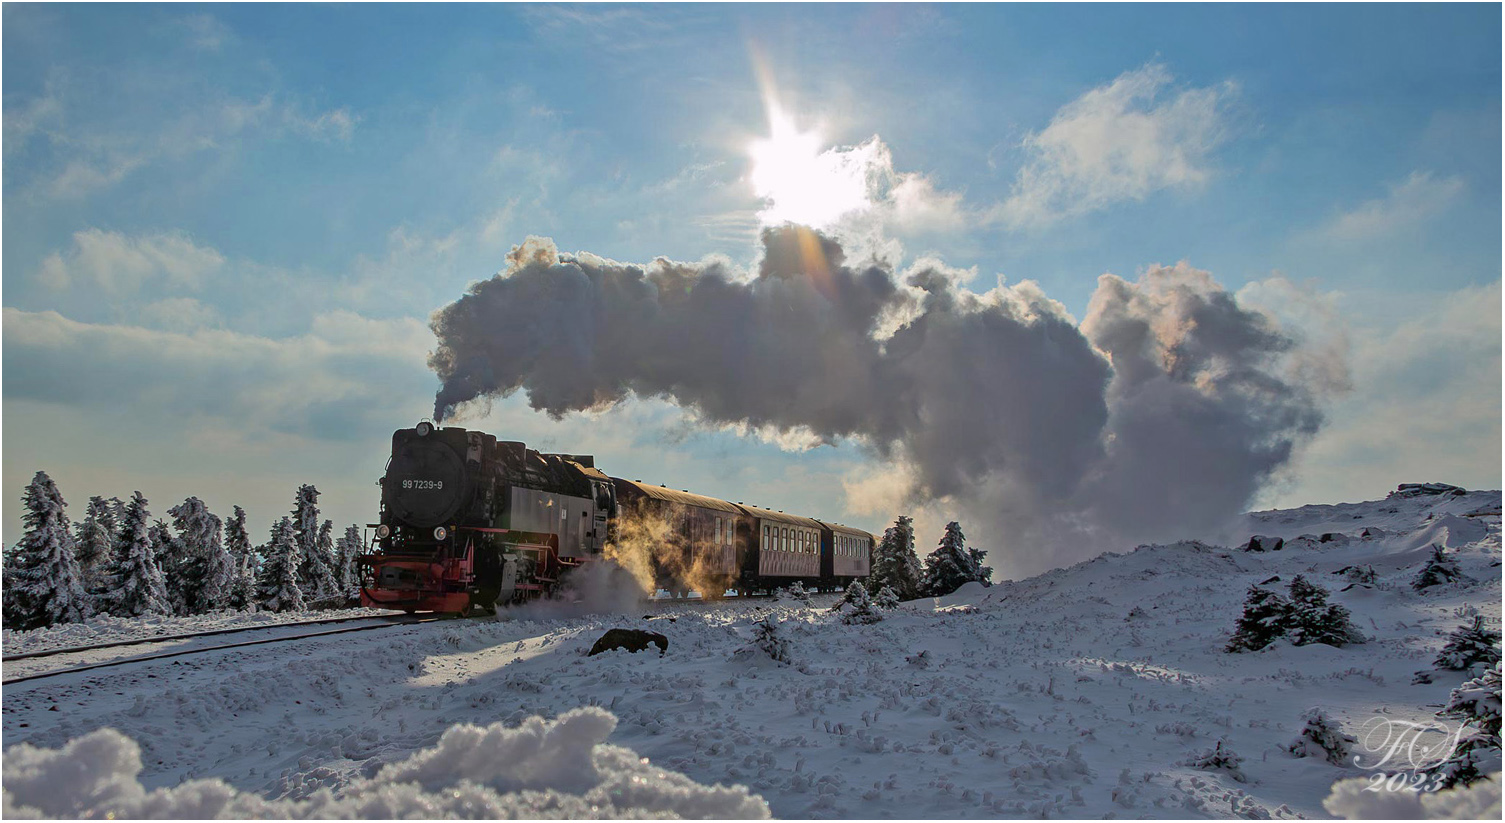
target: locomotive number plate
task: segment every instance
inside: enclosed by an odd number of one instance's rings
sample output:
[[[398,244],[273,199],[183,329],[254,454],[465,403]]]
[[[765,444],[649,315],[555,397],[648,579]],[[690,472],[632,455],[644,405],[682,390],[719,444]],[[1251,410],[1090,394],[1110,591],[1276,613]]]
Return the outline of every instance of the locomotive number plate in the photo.
[[[443,481],[439,480],[420,480],[404,479],[401,484],[402,489],[429,490],[442,490],[443,486]]]

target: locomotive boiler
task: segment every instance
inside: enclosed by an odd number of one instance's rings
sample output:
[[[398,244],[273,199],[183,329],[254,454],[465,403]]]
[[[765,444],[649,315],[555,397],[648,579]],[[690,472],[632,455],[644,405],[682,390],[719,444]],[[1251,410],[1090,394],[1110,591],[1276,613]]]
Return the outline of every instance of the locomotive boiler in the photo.
[[[837,588],[868,574],[873,538],[866,531],[605,475],[588,455],[542,453],[486,433],[425,422],[393,433],[390,459],[381,481],[381,507],[370,552],[359,557],[362,606],[451,613],[494,612],[496,606],[551,594],[574,569],[600,560],[614,540],[644,553],[649,587],[683,595],[693,589],[708,597],[768,590],[798,581],[813,589]]]

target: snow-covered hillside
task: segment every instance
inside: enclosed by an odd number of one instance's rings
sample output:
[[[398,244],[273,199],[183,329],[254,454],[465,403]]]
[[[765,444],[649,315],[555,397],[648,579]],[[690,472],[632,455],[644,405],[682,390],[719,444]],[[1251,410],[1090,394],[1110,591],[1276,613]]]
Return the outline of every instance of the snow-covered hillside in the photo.
[[[107,808],[138,814],[389,815],[495,813],[626,816],[636,813],[751,816],[763,809],[782,817],[939,818],[1052,817],[1330,817],[1322,803],[1335,781],[1368,772],[1287,753],[1308,708],[1321,708],[1352,734],[1371,717],[1427,722],[1467,674],[1450,671],[1413,685],[1413,673],[1430,667],[1447,634],[1478,612],[1499,629],[1501,578],[1500,492],[1469,492],[1251,514],[1239,546],[1192,543],[1142,547],[1030,578],[907,604],[874,625],[843,626],[826,608],[835,599],[662,606],[613,615],[558,616],[558,610],[517,610],[493,619],[443,622],[125,666],[6,687],[3,699],[6,815],[30,806],[64,817]],[[1369,642],[1343,648],[1280,642],[1258,653],[1223,652],[1250,584],[1284,585],[1297,573],[1319,583],[1350,611]],[[585,653],[606,628],[647,628],[669,637],[668,654]],[[1471,580],[1415,592],[1409,584],[1436,545],[1442,545]],[[763,617],[788,641],[792,665],[746,650]],[[1219,744],[1243,758],[1238,774],[1181,765]],[[1280,551],[1248,552],[1242,544],[1256,534],[1285,540]],[[64,802],[55,781],[62,776],[97,793]],[[141,792],[210,777],[224,780],[152,796]],[[1372,566],[1375,583],[1349,585],[1352,566]],[[139,785],[132,771],[131,742],[140,747]]]

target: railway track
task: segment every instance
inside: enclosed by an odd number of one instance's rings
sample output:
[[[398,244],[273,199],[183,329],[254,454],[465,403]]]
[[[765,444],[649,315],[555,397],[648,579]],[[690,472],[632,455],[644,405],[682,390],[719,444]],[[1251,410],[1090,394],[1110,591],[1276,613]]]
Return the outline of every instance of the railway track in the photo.
[[[4,656],[0,658],[0,663],[4,663],[105,649],[191,639],[218,635],[341,623],[365,620],[382,619],[383,615],[366,615],[357,617],[345,617],[271,624],[170,635],[161,635],[92,645],[67,647]]]
[[[123,658],[57,669],[0,680],[0,686],[9,686],[29,681],[136,663],[147,662],[189,655],[202,654],[247,647],[408,625],[413,625],[447,619],[439,616],[409,616],[403,615],[389,618],[373,617],[345,618],[257,627],[257,629],[277,628],[369,620],[384,621],[368,625],[333,629],[186,649]],[[33,658],[150,643],[173,639],[188,639],[256,629],[236,629],[154,638],[148,640],[128,641],[25,655]],[[20,660],[23,656],[19,655],[4,661]]]

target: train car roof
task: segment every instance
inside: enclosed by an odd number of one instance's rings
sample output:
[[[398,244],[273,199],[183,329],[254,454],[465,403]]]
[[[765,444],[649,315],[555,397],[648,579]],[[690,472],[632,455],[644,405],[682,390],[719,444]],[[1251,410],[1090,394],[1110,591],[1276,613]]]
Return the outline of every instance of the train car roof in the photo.
[[[593,479],[604,481],[612,480],[600,470],[593,467],[588,467],[572,460],[565,459],[564,462],[567,462],[582,474]]]
[[[740,508],[728,501],[660,486],[654,486],[618,478],[610,478],[616,483],[632,487],[646,496],[658,500],[734,513],[741,513]]]
[[[870,533],[860,529],[826,521],[816,521],[823,525],[829,527],[835,532],[856,536],[865,537],[876,542],[876,537]]]
[[[738,504],[739,508],[756,517],[773,521],[790,523],[810,528],[819,529],[824,526],[820,522],[811,518],[774,511],[755,506],[743,504]]]

